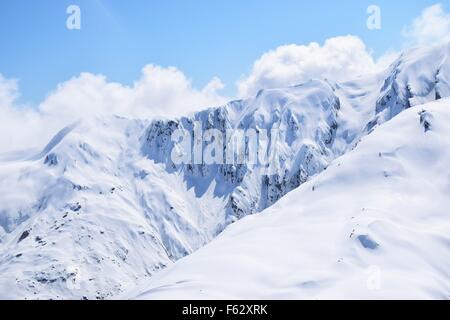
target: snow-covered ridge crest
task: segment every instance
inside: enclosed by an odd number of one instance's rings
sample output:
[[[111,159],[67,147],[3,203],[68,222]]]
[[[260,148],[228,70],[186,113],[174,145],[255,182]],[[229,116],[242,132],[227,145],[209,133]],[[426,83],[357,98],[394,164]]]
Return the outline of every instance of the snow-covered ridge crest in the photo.
[[[309,177],[322,170],[328,161],[336,156],[331,149],[338,129],[337,118],[340,102],[332,87],[324,81],[312,81],[305,84],[285,89],[262,90],[254,99],[232,102],[222,107],[210,109],[176,121],[156,122],[148,130],[143,143],[143,152],[151,159],[166,166],[167,171],[182,174],[195,189],[198,196],[202,195],[201,186],[214,183],[216,196],[228,198],[227,219],[232,221],[241,217],[258,211],[272,204],[287,192],[297,187]],[[205,162],[210,155],[211,139],[215,142],[214,154],[217,161],[212,163]],[[174,162],[174,149],[188,160],[180,163]],[[245,203],[240,202],[245,199],[252,201]],[[209,137],[212,129],[214,138]],[[289,172],[289,181],[285,179]],[[260,160],[269,159],[268,163]]]
[[[211,109],[174,121],[160,121],[149,127],[144,144],[144,152],[150,158],[165,165],[168,171],[181,173],[189,180],[195,180],[193,187],[214,181],[218,185],[229,184],[229,199],[227,211],[227,221],[234,221],[245,215],[257,212],[273,204],[284,195],[326,168],[330,161],[352,149],[361,137],[372,131],[375,127],[391,119],[404,110],[419,104],[449,96],[449,65],[448,56],[450,43],[428,49],[417,49],[406,52],[381,75],[342,84],[334,84],[327,81],[315,80],[293,87],[281,89],[261,90],[255,98],[232,102],[225,106]],[[235,141],[239,140],[238,156],[229,157],[230,149],[236,153]],[[268,164],[260,160],[261,155],[270,159]],[[225,194],[221,191],[217,191],[221,197]]]
[[[450,64],[449,60],[450,50],[450,42],[430,48],[416,48],[404,53],[393,63],[389,69],[388,75],[385,79],[380,92],[380,96],[376,102],[376,116],[369,125],[370,130],[374,125],[383,123],[391,119],[405,109],[450,96]]]
[[[69,128],[62,130],[40,154],[13,159],[0,161],[0,286],[7,289],[0,292],[6,298],[110,298],[130,288],[209,242],[229,224],[245,216],[262,211],[327,168],[332,161],[353,149],[360,139],[403,110],[420,103],[450,96],[448,55],[449,45],[406,53],[384,73],[342,84],[321,80],[314,80],[294,87],[263,90],[251,99],[230,102],[224,106],[209,109],[190,116],[172,120],[135,120],[113,117],[84,120]],[[265,151],[275,155],[270,169],[257,163],[199,163],[173,163],[173,149],[179,147],[171,135],[178,130],[193,134],[195,122],[201,123],[202,134],[212,128],[223,134],[240,130],[268,131]],[[209,139],[202,139],[202,152],[209,143]],[[275,138],[269,134],[275,129]],[[425,113],[422,121],[428,121]]]
[[[383,299],[448,299],[450,290],[450,226],[448,222],[450,202],[450,138],[450,97],[438,101],[410,108],[364,137],[355,149],[332,162],[328,169],[290,193],[273,206],[257,215],[247,217],[228,228],[211,243],[157,275],[125,297],[139,299]]]

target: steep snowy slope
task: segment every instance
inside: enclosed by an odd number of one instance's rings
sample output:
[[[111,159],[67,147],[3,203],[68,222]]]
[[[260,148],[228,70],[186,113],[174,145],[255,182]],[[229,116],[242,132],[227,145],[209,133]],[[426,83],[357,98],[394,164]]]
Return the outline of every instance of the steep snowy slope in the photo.
[[[21,152],[0,157],[0,298],[109,298],[122,293],[179,259],[193,252],[210,241],[230,224],[248,215],[262,211],[328,167],[331,162],[354,148],[362,138],[402,111],[420,103],[449,96],[449,44],[407,52],[385,72],[342,84],[316,79],[294,87],[260,91],[255,98],[237,101],[175,120],[132,120],[114,117],[81,121],[63,130],[39,153]],[[188,134],[192,146],[198,139],[196,132],[205,133],[214,128],[215,135],[200,141],[200,163],[174,163],[174,154],[194,158],[196,153],[191,149],[183,153],[183,144],[171,140],[173,132]],[[214,150],[214,157],[221,153],[224,157],[230,149],[228,142],[238,140],[244,132],[243,148],[228,162],[205,163],[210,145],[220,142]],[[251,139],[255,132],[260,149],[252,149]],[[256,154],[258,162],[246,161]]]
[[[221,231],[225,225],[248,214],[258,212],[274,203],[287,192],[297,187],[311,176],[324,169],[331,159],[344,152],[347,143],[341,143],[343,150],[332,150],[338,127],[340,103],[331,86],[323,81],[312,81],[305,84],[290,88],[261,91],[255,98],[243,101],[234,101],[223,107],[210,109],[176,121],[158,121],[149,128],[143,150],[148,157],[166,166],[168,172],[176,172],[184,176],[189,186],[193,188],[198,197],[202,197],[206,189],[213,187],[215,196],[226,199],[227,205],[224,211],[223,224],[219,226],[217,232]],[[191,160],[194,148],[184,151],[190,157],[185,163],[175,165],[172,158],[172,150],[180,146],[171,142],[171,135],[178,130],[192,136],[192,145],[195,141],[194,134],[197,129],[205,133],[208,129],[216,130],[216,141],[220,141],[216,150],[222,160],[212,164],[205,163],[205,157],[197,164]],[[237,153],[232,159],[226,157],[227,149],[235,148],[236,154],[240,146],[244,150],[243,158],[239,159]],[[252,150],[248,141],[250,134],[254,133],[261,149]],[[211,141],[203,141],[199,146],[205,151]],[[256,161],[251,161],[250,156],[258,154]],[[232,145],[232,141],[237,141],[237,145]],[[260,156],[267,158],[260,161]]]
[[[140,299],[185,298],[293,299],[298,298],[316,299],[331,298],[421,298],[450,299],[450,167],[450,98],[441,101],[409,109],[391,121],[379,127],[352,151],[338,159],[324,172],[288,195],[272,207],[257,215],[247,217],[231,226],[208,245],[152,278],[147,288],[135,297]]]
[[[148,123],[112,117],[108,119],[95,119],[78,123],[61,131],[41,154],[21,161],[3,161],[0,166],[0,191],[1,197],[0,220],[0,298],[107,298],[119,293],[125,288],[136,285],[138,280],[150,276],[173,261],[198,248],[213,238],[211,223],[214,219],[214,214],[210,212],[217,204],[223,206],[219,200],[209,199],[206,194],[200,202],[192,192],[188,192],[182,180],[176,175],[170,175],[160,166],[154,164],[140,153],[140,139]]]

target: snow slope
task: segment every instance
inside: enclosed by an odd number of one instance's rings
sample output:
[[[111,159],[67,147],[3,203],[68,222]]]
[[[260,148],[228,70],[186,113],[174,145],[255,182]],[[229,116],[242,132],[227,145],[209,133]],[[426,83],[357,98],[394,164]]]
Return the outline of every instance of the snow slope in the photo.
[[[450,98],[437,102],[411,108],[365,137],[355,149],[332,163],[327,170],[288,195],[272,207],[257,215],[247,217],[229,227],[211,243],[152,278],[148,287],[130,294],[139,299],[222,299],[276,299],[375,298],[380,299],[393,298],[450,299],[450,167]]]
[[[82,120],[64,129],[40,152],[20,152],[0,156],[0,298],[48,298],[100,299],[117,297],[181,258],[192,253],[212,240],[229,225],[246,216],[263,211],[306,182],[325,170],[332,162],[353,149],[361,139],[403,111],[416,105],[450,96],[449,59],[450,43],[436,47],[412,50],[404,54],[385,72],[342,84],[321,80],[312,80],[294,87],[263,90],[254,97],[172,120],[157,119],[135,120],[113,117]],[[268,147],[267,153],[274,155],[269,166],[259,164],[174,164],[171,157],[172,151],[179,146],[171,140],[171,133],[178,129],[188,133],[194,131],[196,121],[200,121],[202,130],[215,129],[224,134],[235,129],[276,130],[264,142]]]
[[[212,239],[210,221],[215,217],[208,211],[221,201],[210,199],[205,195],[200,202],[192,192],[187,191],[181,179],[176,175],[171,175],[140,153],[140,138],[149,123],[112,117],[108,119],[94,119],[83,121],[61,131],[41,153],[33,157],[12,161],[4,161],[0,166],[0,192],[1,196],[0,227],[0,298],[56,298],[97,299],[110,298],[158,271],[170,263],[193,251]]]

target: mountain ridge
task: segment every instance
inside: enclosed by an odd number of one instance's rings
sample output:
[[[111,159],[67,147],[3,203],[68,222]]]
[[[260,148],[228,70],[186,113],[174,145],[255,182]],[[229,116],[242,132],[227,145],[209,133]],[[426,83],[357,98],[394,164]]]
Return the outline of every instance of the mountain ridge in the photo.
[[[3,160],[0,166],[2,205],[0,209],[0,285],[9,289],[2,292],[7,298],[76,298],[101,299],[115,297],[174,262],[197,250],[220,234],[227,226],[246,216],[263,211],[325,169],[336,159],[355,148],[361,139],[403,111],[416,105],[450,96],[448,52],[449,43],[434,48],[407,52],[382,74],[341,84],[323,80],[313,80],[294,87],[262,90],[253,98],[231,102],[222,107],[212,108],[174,120],[131,120],[115,116],[85,120],[63,130],[35,157],[12,161]],[[269,166],[226,163],[222,164],[174,164],[171,157],[175,144],[170,137],[175,130],[192,133],[196,122],[201,122],[202,132],[215,128],[226,137],[227,130],[254,129],[259,134],[264,130],[278,129],[265,143],[269,154],[276,154]],[[209,144],[202,141],[203,149]]]
[[[438,101],[410,108],[364,137],[355,149],[338,158],[324,171],[284,197],[273,206],[256,215],[248,216],[228,228],[213,241],[191,255],[182,259],[137,288],[124,295],[125,299],[259,299],[263,300],[288,299],[448,299],[450,291],[450,258],[448,247],[450,241],[447,209],[450,203],[449,139],[450,97]]]

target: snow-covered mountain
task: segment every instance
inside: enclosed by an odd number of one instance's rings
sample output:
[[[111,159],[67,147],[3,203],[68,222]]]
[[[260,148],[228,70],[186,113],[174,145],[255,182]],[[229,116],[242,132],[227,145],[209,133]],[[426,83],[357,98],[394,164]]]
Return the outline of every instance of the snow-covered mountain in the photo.
[[[428,49],[415,49],[405,53],[385,72],[341,84],[317,79],[294,87],[259,91],[256,97],[239,101],[174,120],[132,120],[116,117],[83,120],[63,130],[37,155],[0,156],[0,298],[108,298],[115,297],[145,281],[170,264],[202,247],[213,239],[230,224],[248,215],[262,211],[327,168],[332,162],[351,151],[369,133],[375,134],[387,122],[404,110],[428,102],[450,96],[449,61],[450,43]],[[249,147],[248,139],[244,139],[244,157],[253,153],[270,158],[269,165],[241,163],[213,164],[174,164],[173,155],[181,146],[170,138],[175,131],[189,133],[195,145],[195,131],[203,132],[214,128],[223,140],[232,141],[243,130],[254,130],[268,153],[262,155]],[[398,126],[396,133],[409,140],[409,132]],[[429,123],[434,115],[422,113],[422,123]],[[215,149],[215,153],[227,154],[226,142],[222,150]],[[241,247],[244,243],[230,241],[231,247]],[[261,138],[264,129],[269,133],[266,140]],[[200,146],[207,150],[208,143],[203,141]],[[323,225],[327,228],[327,217],[323,215]]]
[[[149,283],[129,295],[133,298],[144,299],[401,299],[450,299],[450,225],[449,221],[450,195],[450,98],[411,108],[362,139],[356,148],[333,162],[327,170],[289,194],[272,207],[257,215],[250,216],[229,227],[211,243],[152,278]]]

